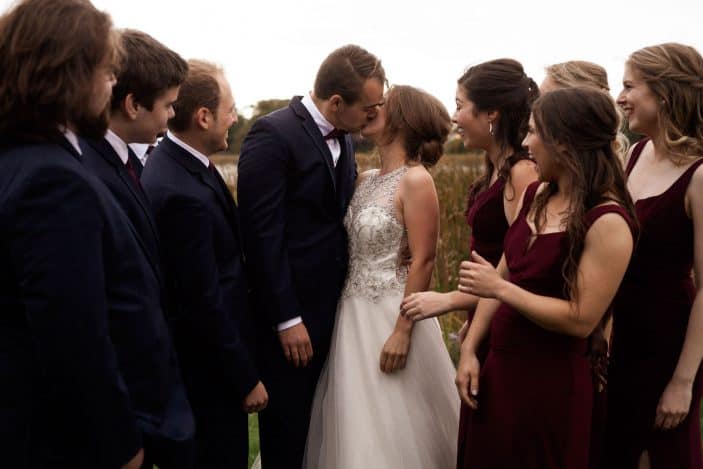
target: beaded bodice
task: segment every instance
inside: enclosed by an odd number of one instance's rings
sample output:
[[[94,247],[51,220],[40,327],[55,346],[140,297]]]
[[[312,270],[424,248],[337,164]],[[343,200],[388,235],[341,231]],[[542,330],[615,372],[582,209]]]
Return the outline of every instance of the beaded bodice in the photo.
[[[349,238],[349,269],[342,297],[359,296],[375,301],[388,294],[403,293],[407,276],[408,245],[405,226],[397,217],[394,200],[400,180],[407,170],[407,165],[380,176],[379,170],[373,170],[357,187],[349,206],[344,222]]]

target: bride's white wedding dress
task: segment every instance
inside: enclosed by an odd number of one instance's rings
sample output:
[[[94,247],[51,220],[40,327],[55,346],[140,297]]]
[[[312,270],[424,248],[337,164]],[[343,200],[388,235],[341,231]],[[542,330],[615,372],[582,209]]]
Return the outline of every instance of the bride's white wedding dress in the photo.
[[[373,171],[361,182],[352,199],[345,220],[350,249],[350,269],[338,308],[329,357],[318,383],[313,405],[304,465],[306,469],[444,469],[455,466],[460,401],[454,384],[455,369],[446,350],[437,319],[420,321],[414,325],[406,368],[387,375],[380,370],[380,354],[396,323],[407,277],[407,269],[402,260],[407,251],[407,235],[405,227],[397,218],[393,202],[398,184],[408,167],[402,167],[385,175]]]

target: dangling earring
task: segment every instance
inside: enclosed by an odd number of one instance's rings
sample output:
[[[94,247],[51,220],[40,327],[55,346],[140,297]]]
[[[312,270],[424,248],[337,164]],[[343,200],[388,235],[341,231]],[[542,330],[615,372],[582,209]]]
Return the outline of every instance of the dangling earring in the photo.
[[[492,122],[489,122],[489,131],[490,135],[494,135]]]

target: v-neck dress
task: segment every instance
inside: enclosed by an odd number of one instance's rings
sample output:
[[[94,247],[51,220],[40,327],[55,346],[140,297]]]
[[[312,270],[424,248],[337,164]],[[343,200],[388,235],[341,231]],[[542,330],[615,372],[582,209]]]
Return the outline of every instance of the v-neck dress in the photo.
[[[503,303],[493,316],[490,329],[491,339],[489,352],[480,372],[479,410],[470,413],[465,443],[464,468],[478,469],[519,467],[525,469],[588,469],[589,460],[593,398],[592,372],[587,353],[587,340],[546,330],[525,317],[516,309]],[[535,294],[566,299],[562,267],[568,254],[566,232],[537,234],[531,246],[532,232],[526,219],[540,183],[530,184],[525,193],[523,207],[505,237],[504,250],[511,282]],[[616,213],[629,220],[624,209],[614,203],[593,208],[585,214],[588,228],[601,216],[607,213]]]

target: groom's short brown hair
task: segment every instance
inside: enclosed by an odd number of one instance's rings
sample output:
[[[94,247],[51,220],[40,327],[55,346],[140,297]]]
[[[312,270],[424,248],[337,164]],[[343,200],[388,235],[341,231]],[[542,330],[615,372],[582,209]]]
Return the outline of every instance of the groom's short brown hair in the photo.
[[[369,79],[377,79],[382,84],[386,83],[385,72],[379,59],[374,55],[357,45],[346,45],[335,50],[324,60],[319,69],[315,80],[314,93],[317,98],[325,100],[336,94],[341,96],[347,104],[353,104],[359,100],[365,82]]]
[[[194,113],[203,106],[215,114],[220,103],[220,85],[217,78],[224,75],[224,70],[219,66],[213,63],[201,60],[191,59],[188,63],[188,72],[185,79],[180,88],[178,99],[173,105],[175,114],[168,122],[169,129],[175,132],[183,132],[190,128]]]

